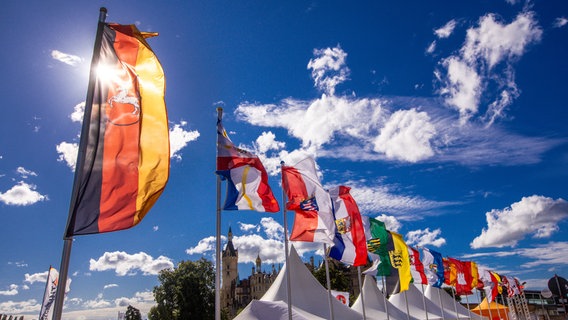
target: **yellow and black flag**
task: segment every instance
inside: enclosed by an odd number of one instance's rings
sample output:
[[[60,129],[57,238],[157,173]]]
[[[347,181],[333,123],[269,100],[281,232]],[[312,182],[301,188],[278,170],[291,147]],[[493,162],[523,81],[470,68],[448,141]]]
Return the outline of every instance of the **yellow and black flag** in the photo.
[[[69,237],[86,234],[102,233],[126,229],[138,224],[163,192],[169,176],[170,156],[168,122],[164,98],[165,90],[165,82],[163,70],[157,58],[145,39],[158,34],[140,32],[134,25],[105,24],[103,29],[100,50],[98,63],[91,72],[96,72],[92,102],[87,99],[73,195],[69,218],[65,235]]]

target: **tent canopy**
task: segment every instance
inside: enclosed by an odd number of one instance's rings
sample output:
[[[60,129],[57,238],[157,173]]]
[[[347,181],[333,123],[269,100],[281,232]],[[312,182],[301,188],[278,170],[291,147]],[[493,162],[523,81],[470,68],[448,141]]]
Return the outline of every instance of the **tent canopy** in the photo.
[[[485,299],[476,307],[472,309],[472,312],[488,318],[492,320],[500,320],[498,319],[508,320],[508,315],[509,307],[499,304],[494,301],[488,304],[487,298],[483,298]]]

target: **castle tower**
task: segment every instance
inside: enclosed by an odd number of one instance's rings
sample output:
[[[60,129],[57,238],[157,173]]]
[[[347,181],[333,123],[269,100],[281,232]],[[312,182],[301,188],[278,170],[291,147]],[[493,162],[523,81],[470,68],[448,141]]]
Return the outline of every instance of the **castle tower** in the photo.
[[[231,227],[229,227],[228,236],[228,241],[226,246],[222,253],[222,273],[221,300],[221,308],[227,308],[231,314],[234,312],[235,304],[235,289],[238,279],[238,250],[235,249],[232,241],[233,237]]]

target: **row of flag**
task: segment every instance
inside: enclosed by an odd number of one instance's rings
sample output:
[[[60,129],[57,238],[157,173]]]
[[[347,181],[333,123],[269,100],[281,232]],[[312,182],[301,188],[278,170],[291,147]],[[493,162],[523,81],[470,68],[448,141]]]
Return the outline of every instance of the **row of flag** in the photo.
[[[295,212],[294,222],[290,237],[292,241],[318,242],[331,245],[328,256],[352,266],[365,266],[370,259],[374,264],[365,272],[385,277],[385,285],[387,294],[394,294],[407,290],[410,284],[429,284],[436,287],[446,285],[454,287],[457,295],[470,295],[474,289],[483,289],[490,302],[505,288],[509,297],[521,293],[522,287],[517,278],[508,278],[493,271],[478,267],[474,261],[463,261],[449,257],[444,257],[438,252],[425,248],[414,248],[407,245],[401,235],[387,229],[383,222],[360,214],[358,207],[347,186],[340,186],[327,190],[322,185],[317,174],[315,161],[309,157],[293,165],[282,164],[282,186],[287,198],[285,209]],[[235,146],[222,125],[221,116],[217,120],[217,172],[222,179],[227,180],[227,196],[224,206],[224,210],[252,210],[262,212],[278,212],[280,208],[268,183],[268,176],[258,156]]]

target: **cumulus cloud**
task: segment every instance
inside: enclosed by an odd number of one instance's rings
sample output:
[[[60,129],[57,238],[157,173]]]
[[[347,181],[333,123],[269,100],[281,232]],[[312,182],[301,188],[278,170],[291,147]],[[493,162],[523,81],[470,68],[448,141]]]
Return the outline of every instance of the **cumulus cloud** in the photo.
[[[71,66],[76,66],[80,64],[83,60],[82,58],[78,56],[65,53],[62,52],[57,50],[52,50],[51,53],[51,57],[56,60]]]
[[[284,229],[282,225],[270,217],[265,217],[260,220],[258,225],[260,229],[255,234],[233,235],[233,244],[239,253],[239,263],[255,263],[257,256],[260,256],[264,264],[279,264],[285,262],[284,249]],[[215,236],[210,236],[200,240],[197,245],[186,250],[186,253],[190,255],[195,254],[213,254],[215,250]],[[298,253],[301,256],[309,252],[314,252],[321,255],[321,245],[316,243],[296,242],[292,242]],[[226,244],[226,237],[222,236],[222,242]]]
[[[456,22],[453,18],[452,20],[448,21],[445,25],[438,29],[434,30],[434,34],[439,38],[448,38],[453,32],[456,26]]]
[[[31,176],[37,176],[37,173],[33,172],[35,171],[28,170],[23,167],[18,167],[17,169],[17,173],[24,179],[26,179]]]
[[[347,53],[338,46],[333,48],[317,49],[314,50],[314,58],[309,61],[307,68],[312,70],[312,77],[314,80],[316,87],[324,92],[324,93],[332,95],[335,93],[335,87],[347,80],[350,72],[346,65],[346,61]]]
[[[0,290],[0,295],[9,296],[17,295],[18,293],[18,285],[14,284],[11,284],[7,290]]]
[[[403,226],[400,222],[396,217],[387,215],[386,214],[382,214],[373,218],[384,223],[386,229],[394,232],[398,232],[398,230]]]
[[[441,62],[446,74],[437,73],[442,84],[440,92],[448,105],[459,111],[462,124],[479,112],[481,94],[486,93],[489,85],[496,85],[498,94],[494,101],[488,104],[492,106],[486,111],[490,113],[486,117],[494,121],[496,117],[503,117],[505,108],[510,105],[519,93],[514,81],[514,73],[511,65],[524,54],[528,46],[539,41],[542,35],[542,31],[532,12],[522,12],[509,24],[502,23],[495,14],[488,14],[480,18],[478,26],[468,29],[466,38],[459,54],[443,59]],[[500,64],[505,64],[503,68],[499,69],[495,68]]]
[[[475,249],[490,247],[511,247],[516,246],[519,241],[523,239],[528,235],[532,235],[535,238],[547,238],[559,230],[558,223],[568,218],[568,202],[563,199],[559,199],[555,200],[544,196],[532,195],[534,196],[524,197],[518,202],[514,203],[510,206],[501,210],[495,209],[486,213],[487,227],[482,229],[482,233],[471,242],[470,246]]]
[[[428,114],[424,112],[419,112],[414,109],[409,110],[399,110],[393,113],[382,129],[379,135],[374,142],[374,150],[385,154],[387,158],[400,160],[413,163],[430,158],[434,153],[431,141],[436,134],[436,129],[430,121]]]
[[[32,284],[36,282],[40,282],[44,283],[47,281],[48,271],[47,271],[39,273],[31,274],[26,273],[24,276],[25,280],[23,281],[26,282],[30,284]]]
[[[436,229],[431,231],[427,228],[423,230],[417,230],[411,231],[406,234],[406,242],[408,245],[420,247],[425,246],[431,246],[440,247],[446,243],[446,240],[440,236],[441,234],[441,229]]]
[[[96,260],[91,258],[89,262],[90,263],[89,270],[92,271],[99,271],[114,270],[118,276],[135,275],[140,271],[145,275],[157,275],[161,270],[168,269],[172,269],[174,265],[171,259],[164,256],[160,256],[155,259],[146,253],[142,252],[134,254],[129,254],[125,252],[117,251],[113,252],[106,252]]]
[[[257,229],[256,230],[258,231],[258,226],[254,224],[247,224],[240,222],[239,223],[239,229],[242,231],[246,232]]]
[[[0,202],[1,202],[7,205],[21,206],[25,206],[34,204],[38,202],[48,200],[48,196],[43,195],[36,191],[36,186],[32,184],[25,183],[24,181],[20,181],[19,183],[8,190],[4,193],[0,192]]]
[[[56,146],[56,150],[59,155],[57,162],[64,162],[71,170],[75,170],[78,152],[78,147],[79,149],[78,143],[61,142]]]
[[[188,124],[184,121],[182,121],[177,124],[173,124],[173,127],[171,127],[169,132],[170,138],[170,154],[171,158],[178,160],[182,160],[180,152],[189,142],[197,140],[200,134],[197,130],[188,131],[183,128]]]
[[[85,101],[83,101],[76,105],[75,105],[73,113],[69,116],[72,121],[82,123],[84,115],[85,105]]]
[[[0,302],[0,309],[2,313],[7,314],[15,314],[32,313],[36,314],[39,313],[41,306],[36,299],[30,299],[23,301],[8,301]]]

